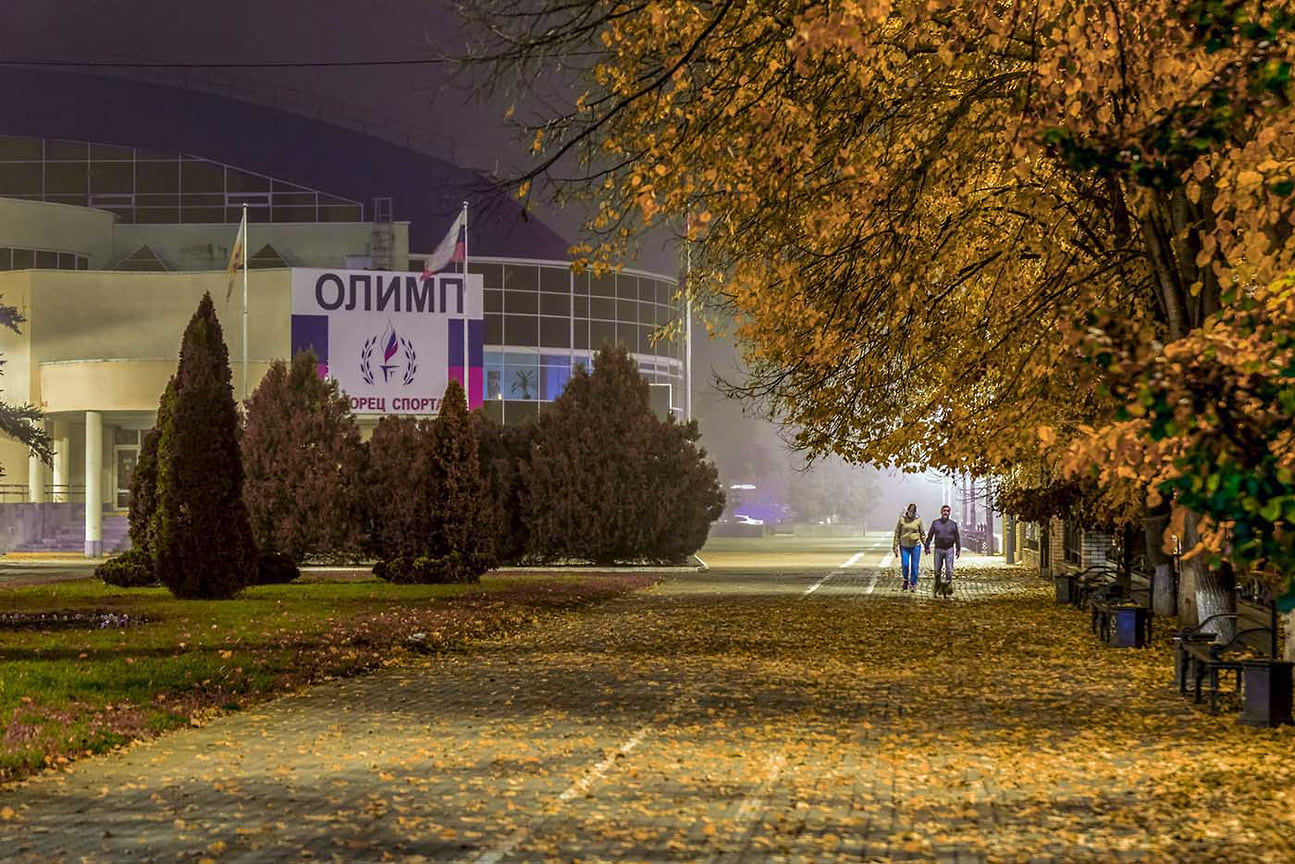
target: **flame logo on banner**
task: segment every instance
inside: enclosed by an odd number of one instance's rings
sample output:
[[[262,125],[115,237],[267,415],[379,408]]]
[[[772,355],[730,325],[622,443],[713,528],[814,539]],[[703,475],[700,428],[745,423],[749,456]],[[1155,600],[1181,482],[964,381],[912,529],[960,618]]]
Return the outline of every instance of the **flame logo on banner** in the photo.
[[[365,341],[360,353],[360,372],[364,382],[371,385],[376,383],[372,363],[373,355],[380,344],[382,348],[382,360],[376,367],[382,371],[382,379],[384,383],[392,380],[392,373],[404,367],[400,378],[401,384],[407,386],[414,381],[418,371],[416,353],[410,341],[398,335],[389,321],[381,337],[375,336]],[[403,348],[403,363],[391,362]]]
[[[383,339],[384,344],[383,361],[384,364],[390,363],[391,359],[399,349],[399,341],[396,333],[392,325],[389,320]]]

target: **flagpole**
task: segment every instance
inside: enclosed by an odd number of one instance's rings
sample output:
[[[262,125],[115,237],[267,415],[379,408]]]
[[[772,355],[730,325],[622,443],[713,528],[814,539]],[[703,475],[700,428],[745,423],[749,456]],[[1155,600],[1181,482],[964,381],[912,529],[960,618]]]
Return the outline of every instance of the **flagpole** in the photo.
[[[685,231],[685,296],[686,300],[685,309],[685,417],[686,421],[691,421],[693,414],[692,389],[692,300],[690,214],[686,214]]]
[[[248,262],[247,251],[248,247],[247,224],[247,204],[245,203],[242,210],[243,235],[242,254],[243,276],[242,317],[242,374],[243,378],[242,399],[245,404],[248,399],[248,385],[249,381],[248,368]]]
[[[469,323],[467,302],[468,246],[468,202],[464,201],[462,207],[463,238],[464,246],[463,266],[465,303],[464,308],[463,343],[463,378],[463,384],[465,403],[470,410],[471,404],[469,391],[470,381]]]

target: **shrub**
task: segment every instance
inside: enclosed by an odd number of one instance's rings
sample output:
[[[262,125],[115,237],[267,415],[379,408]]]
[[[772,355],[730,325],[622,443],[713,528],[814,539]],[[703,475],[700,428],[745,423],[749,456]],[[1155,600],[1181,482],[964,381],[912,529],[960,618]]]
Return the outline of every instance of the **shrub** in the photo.
[[[423,555],[427,549],[432,516],[432,500],[434,492],[429,468],[430,432],[428,424],[408,417],[388,416],[379,421],[368,444],[367,477],[366,490],[371,523],[369,531],[372,553],[381,560]]]
[[[723,499],[715,469],[696,445],[698,434],[695,422],[683,425],[656,417],[650,406],[648,386],[624,348],[604,348],[596,354],[593,374],[577,369],[560,397],[541,415],[529,461],[523,464],[523,507],[530,553],[541,559],[581,558],[600,564],[639,561],[676,561],[696,551],[704,543],[709,524],[722,513]]]
[[[133,551],[146,560],[152,570],[154,553],[153,522],[157,506],[157,457],[159,433],[156,427],[143,435],[135,471],[132,477],[128,517],[130,538]],[[158,426],[162,424],[162,418],[168,411],[167,403],[173,395],[173,385],[169,382],[160,404]]]
[[[183,336],[178,369],[173,379],[173,394],[159,430],[157,465],[157,505],[153,520],[153,541],[157,575],[176,597],[218,599],[233,597],[256,577],[257,554],[242,494],[243,471],[238,441],[239,419],[232,389],[228,353],[210,295],[205,293]]]
[[[246,427],[241,440],[245,477],[243,489],[254,537],[261,551],[281,553],[298,563],[308,557],[352,561],[362,555],[363,523],[363,446],[347,399],[335,383],[320,378],[313,352],[300,352],[289,365],[276,360],[248,402]]]
[[[151,587],[160,583],[154,571],[152,558],[148,554],[136,549],[131,549],[121,555],[111,558],[96,566],[94,574],[107,584],[124,588]]]
[[[258,558],[256,584],[260,585],[283,584],[289,583],[300,577],[300,570],[295,560],[290,556],[283,553],[273,552],[261,552]]]

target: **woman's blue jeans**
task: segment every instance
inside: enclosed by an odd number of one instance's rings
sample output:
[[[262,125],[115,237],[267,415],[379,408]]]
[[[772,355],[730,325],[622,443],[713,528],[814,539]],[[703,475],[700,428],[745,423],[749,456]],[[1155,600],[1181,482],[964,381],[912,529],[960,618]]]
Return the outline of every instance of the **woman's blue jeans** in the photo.
[[[905,586],[916,587],[918,581],[919,565],[922,549],[920,545],[910,547],[906,546],[900,546],[901,569]]]

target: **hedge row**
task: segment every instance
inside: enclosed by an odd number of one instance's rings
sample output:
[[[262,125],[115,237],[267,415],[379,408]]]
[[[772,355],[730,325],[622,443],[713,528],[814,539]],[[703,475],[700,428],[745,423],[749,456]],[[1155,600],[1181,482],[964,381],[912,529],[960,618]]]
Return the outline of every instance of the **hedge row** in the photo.
[[[247,404],[246,424],[241,427],[233,395],[227,352],[210,297],[206,295],[185,332],[180,363],[159,404],[157,427],[145,435],[133,484],[130,514],[131,553],[101,565],[104,580],[122,586],[163,583],[180,597],[231,597],[247,584],[292,581],[302,561],[378,561],[375,574],[396,582],[471,582],[500,562],[677,562],[698,549],[724,506],[716,471],[698,444],[698,426],[655,417],[646,384],[625,349],[605,349],[596,355],[592,374],[577,368],[561,397],[545,407],[537,422],[502,428],[481,411],[469,413],[461,386],[451,381],[436,419],[384,417],[367,443],[362,441],[347,399],[333,381],[319,378],[315,357],[307,353],[274,364]]]

